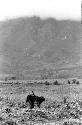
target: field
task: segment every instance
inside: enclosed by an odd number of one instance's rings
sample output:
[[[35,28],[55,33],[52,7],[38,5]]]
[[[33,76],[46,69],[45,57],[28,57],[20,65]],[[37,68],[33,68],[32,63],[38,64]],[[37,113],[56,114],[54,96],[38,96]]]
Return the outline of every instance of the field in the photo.
[[[49,18],[44,20],[36,16],[32,17],[22,17],[15,19],[8,20],[0,23],[0,80],[6,80],[4,81],[0,81],[0,125],[41,125],[52,125],[82,125],[82,50],[82,40],[81,25],[80,21],[68,20],[58,20],[54,18]],[[29,94],[32,94],[32,90],[37,97],[43,96],[46,100],[42,103],[39,109],[36,103],[32,110],[27,102],[26,104],[26,99]],[[79,82],[71,84],[71,82],[68,83],[68,78],[70,82],[71,78],[78,78]],[[53,81],[53,79],[58,80],[58,83]]]
[[[64,81],[60,80],[61,84],[57,85],[51,84],[48,85],[40,83],[35,82],[31,83],[22,81],[21,83],[14,83],[13,81],[13,84],[5,84],[1,83],[0,86],[0,124],[3,125],[30,125],[34,124],[38,125],[42,124],[53,125],[70,125],[81,125],[82,123],[82,85],[81,81],[79,85],[70,84],[72,85],[69,85],[63,82],[67,82],[65,81]],[[40,109],[35,105],[34,109],[30,109],[28,104],[25,103],[25,102],[27,95],[31,94],[31,91],[34,91],[35,95],[40,96],[44,96],[46,100],[41,105]],[[66,98],[66,102],[64,102],[64,98]],[[69,122],[68,123],[68,124],[65,123]]]

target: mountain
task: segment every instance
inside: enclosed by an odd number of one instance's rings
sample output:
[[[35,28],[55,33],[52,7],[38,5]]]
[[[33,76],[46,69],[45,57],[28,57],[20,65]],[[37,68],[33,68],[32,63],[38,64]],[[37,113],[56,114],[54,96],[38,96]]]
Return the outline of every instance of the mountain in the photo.
[[[53,18],[50,18],[43,20],[41,18],[37,17],[24,17],[26,18],[21,18],[13,19],[0,23],[0,60],[1,64],[0,69],[1,73],[9,73],[13,74],[14,73],[18,74],[25,73],[26,71],[30,72],[28,74],[32,71],[33,72],[34,71],[35,72],[41,69],[46,67],[48,68],[53,67],[53,69],[57,68],[68,67],[78,65],[81,60],[81,40],[82,42],[81,33],[81,23],[80,21],[64,20],[57,20]]]

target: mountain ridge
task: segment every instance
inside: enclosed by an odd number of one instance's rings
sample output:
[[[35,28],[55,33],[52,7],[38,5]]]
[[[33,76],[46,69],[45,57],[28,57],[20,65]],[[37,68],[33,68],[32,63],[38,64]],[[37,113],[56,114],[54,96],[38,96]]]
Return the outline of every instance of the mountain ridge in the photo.
[[[81,25],[80,21],[75,21],[65,20],[59,21],[55,19],[51,18],[44,20],[42,20],[38,17],[34,17],[30,18],[24,18],[14,19],[1,23],[0,28],[0,44],[1,42],[0,51],[0,55],[4,56],[2,57],[3,63],[1,67],[0,68],[1,72],[12,73],[22,72],[27,68],[23,68],[29,66],[30,64],[30,69],[35,63],[36,65],[36,69],[37,67],[39,71],[39,66],[44,67],[46,67],[46,65],[53,65],[53,67],[62,67],[65,65],[70,66],[72,63],[72,65],[77,64],[79,65],[80,57],[81,59],[80,50],[80,46],[82,38],[81,37]]]

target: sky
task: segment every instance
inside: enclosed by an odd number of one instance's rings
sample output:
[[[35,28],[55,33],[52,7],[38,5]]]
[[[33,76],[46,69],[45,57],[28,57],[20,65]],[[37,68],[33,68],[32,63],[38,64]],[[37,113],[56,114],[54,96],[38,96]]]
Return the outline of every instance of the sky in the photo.
[[[80,20],[81,18],[81,0],[0,0],[0,20],[4,20],[12,18],[15,18],[23,16],[39,16],[43,18],[50,17],[54,17],[58,19],[69,19]]]

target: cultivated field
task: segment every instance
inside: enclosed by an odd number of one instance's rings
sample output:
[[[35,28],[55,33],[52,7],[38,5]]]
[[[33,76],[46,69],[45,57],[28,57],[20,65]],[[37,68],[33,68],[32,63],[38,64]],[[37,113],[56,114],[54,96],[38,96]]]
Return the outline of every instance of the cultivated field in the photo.
[[[51,81],[50,84],[44,84],[39,82],[38,84],[35,80],[35,82],[23,82],[25,81],[17,82],[13,82],[9,81],[5,83],[6,82],[1,83],[0,86],[0,97],[1,95],[0,102],[0,124],[3,125],[30,125],[34,124],[38,125],[42,124],[53,125],[81,125],[82,123],[82,84],[80,79],[80,85],[68,84],[67,84],[66,80],[60,80],[60,83],[62,84],[57,85],[51,84]],[[46,100],[41,105],[40,109],[35,105],[34,109],[30,109],[29,106],[30,105],[25,103],[27,95],[31,94],[31,91],[34,91],[35,95],[40,96],[44,96]],[[64,98],[66,98],[66,102],[64,102]]]

